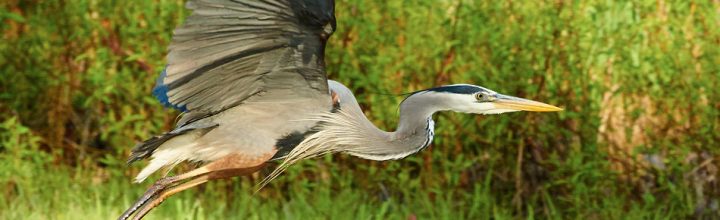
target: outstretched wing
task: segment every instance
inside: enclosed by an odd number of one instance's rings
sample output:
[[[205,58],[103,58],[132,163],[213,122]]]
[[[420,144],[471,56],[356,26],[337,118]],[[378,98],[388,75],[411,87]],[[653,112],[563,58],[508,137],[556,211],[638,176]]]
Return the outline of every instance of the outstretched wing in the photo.
[[[324,48],[327,40],[335,29],[334,0],[189,0],[186,7],[193,11],[184,24],[175,30],[169,50],[167,67],[161,75],[153,92],[163,104],[191,113],[212,114],[242,104],[244,100],[275,90],[293,90],[293,95],[302,96],[318,94],[328,94],[327,79],[324,67]]]

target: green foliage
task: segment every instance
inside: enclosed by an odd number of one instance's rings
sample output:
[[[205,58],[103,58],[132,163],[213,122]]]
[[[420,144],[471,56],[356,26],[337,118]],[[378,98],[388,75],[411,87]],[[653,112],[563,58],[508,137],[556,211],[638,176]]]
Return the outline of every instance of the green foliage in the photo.
[[[715,92],[720,77],[720,6],[712,1],[532,1],[524,2],[449,0],[419,1],[337,1],[338,31],[331,37],[326,57],[330,77],[353,88],[368,116],[380,127],[391,131],[397,122],[397,105],[405,93],[442,84],[473,83],[504,93],[555,104],[567,110],[556,114],[520,113],[486,116],[439,113],[436,117],[436,137],[432,148],[400,161],[370,162],[340,154],[300,163],[255,196],[253,187],[267,170],[254,177],[214,182],[172,197],[148,217],[175,219],[232,218],[268,219],[287,218],[367,219],[371,218],[486,219],[665,219],[718,217],[720,137],[720,93]],[[171,128],[176,113],[162,108],[149,94],[154,80],[164,65],[164,56],[173,29],[187,14],[181,0],[126,1],[1,1],[0,5],[0,187],[0,219],[41,219],[114,218],[143,192],[144,186],[129,183],[140,167],[123,164],[133,143]]]

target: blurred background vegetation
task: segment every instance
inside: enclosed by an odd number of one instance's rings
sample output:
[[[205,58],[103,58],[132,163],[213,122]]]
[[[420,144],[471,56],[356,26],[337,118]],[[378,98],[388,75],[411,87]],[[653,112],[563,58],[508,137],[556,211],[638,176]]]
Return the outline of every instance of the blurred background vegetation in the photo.
[[[330,78],[343,82],[355,91],[368,116],[380,127],[392,131],[397,121],[397,105],[403,97],[397,94],[450,83],[476,83],[497,91],[554,104],[567,109],[559,113],[520,113],[486,116],[437,113],[436,140],[431,148],[399,161],[373,162],[339,154],[301,163],[254,196],[254,187],[270,169],[253,176],[215,182],[175,195],[149,215],[149,219],[307,219],[451,219],[653,219],[720,219],[720,101],[720,0],[693,1],[501,1],[437,0],[431,1],[339,0],[337,4],[338,30],[330,41],[326,56]],[[138,197],[150,183],[130,184],[142,165],[126,166],[125,161],[133,144],[171,128],[177,112],[162,107],[149,93],[164,64],[164,56],[173,30],[188,13],[182,0],[122,1],[83,0],[5,0],[0,3],[0,219],[114,219]]]

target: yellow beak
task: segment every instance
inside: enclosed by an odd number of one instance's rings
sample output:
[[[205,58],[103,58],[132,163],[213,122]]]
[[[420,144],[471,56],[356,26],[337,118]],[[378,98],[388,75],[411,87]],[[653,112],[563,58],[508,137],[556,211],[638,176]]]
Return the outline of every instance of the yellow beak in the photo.
[[[563,109],[555,106],[539,102],[526,99],[518,98],[516,97],[497,94],[496,99],[491,102],[498,108],[524,111],[543,112],[547,112],[562,111]]]

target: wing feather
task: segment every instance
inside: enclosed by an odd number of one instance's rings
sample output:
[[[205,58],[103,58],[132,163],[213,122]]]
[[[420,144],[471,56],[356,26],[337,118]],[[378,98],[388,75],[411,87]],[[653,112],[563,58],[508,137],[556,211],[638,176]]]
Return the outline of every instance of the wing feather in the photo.
[[[193,11],[184,24],[175,30],[172,41],[169,47],[168,65],[158,81],[156,96],[170,106],[190,112],[218,112],[237,105],[248,99],[276,89],[292,89],[297,95],[318,94],[327,94],[327,79],[324,67],[324,48],[327,39],[335,29],[334,0],[189,0],[186,6]]]

